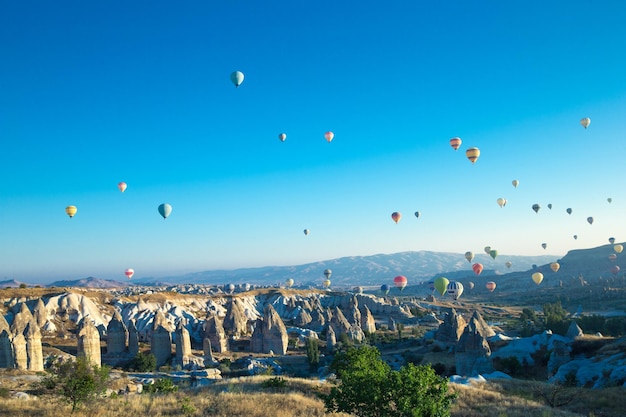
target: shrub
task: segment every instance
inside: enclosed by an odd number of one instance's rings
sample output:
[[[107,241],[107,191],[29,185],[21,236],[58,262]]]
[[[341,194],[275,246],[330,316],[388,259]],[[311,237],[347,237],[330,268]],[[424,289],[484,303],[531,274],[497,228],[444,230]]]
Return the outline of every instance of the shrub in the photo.
[[[154,384],[143,384],[143,392],[148,393],[167,393],[174,392],[178,391],[178,387],[174,384],[172,380],[168,378],[160,378],[155,380]]]
[[[157,366],[157,360],[154,354],[148,353],[147,354],[139,352],[127,365],[126,368],[130,370],[134,370],[138,372],[152,372],[156,370]]]
[[[287,382],[284,378],[280,377],[274,377],[266,380],[260,385],[264,388],[273,389],[283,389],[287,386]]]

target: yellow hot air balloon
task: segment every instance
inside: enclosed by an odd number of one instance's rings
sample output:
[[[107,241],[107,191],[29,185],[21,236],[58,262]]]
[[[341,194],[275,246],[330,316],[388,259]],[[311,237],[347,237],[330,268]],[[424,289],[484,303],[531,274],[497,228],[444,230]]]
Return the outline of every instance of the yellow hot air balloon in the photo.
[[[331,284],[331,281],[328,279],[327,279],[323,281],[323,285],[325,288],[329,288]]]
[[[497,203],[500,207],[501,208],[505,206],[507,202],[507,200],[503,198],[498,198],[497,201]]]
[[[456,151],[460,146],[462,142],[462,141],[459,137],[455,137],[451,139],[450,140],[450,146]]]
[[[68,206],[67,206],[65,210],[67,215],[71,218],[75,215],[77,211],[77,207],[72,205]]]
[[[623,245],[619,244],[615,244],[617,245],[614,245],[614,251],[617,253],[621,253],[623,250]]]
[[[580,124],[586,129],[587,129],[591,122],[590,118],[586,117],[580,120]]]
[[[480,151],[477,147],[473,147],[466,150],[466,155],[469,160],[474,164],[479,157],[480,155]]]
[[[557,272],[560,268],[560,264],[556,262],[554,262],[550,264],[550,267],[553,272]]]
[[[532,280],[538,285],[542,282],[543,278],[544,278],[542,273],[540,272],[536,272],[532,274]]]

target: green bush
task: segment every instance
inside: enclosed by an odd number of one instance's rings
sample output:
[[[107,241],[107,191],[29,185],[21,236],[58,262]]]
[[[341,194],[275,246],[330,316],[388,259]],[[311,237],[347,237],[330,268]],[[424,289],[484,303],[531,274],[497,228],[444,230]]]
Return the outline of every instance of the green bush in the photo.
[[[157,360],[154,354],[148,353],[144,353],[140,352],[126,365],[125,369],[132,370],[139,372],[154,372],[157,367]]]
[[[154,384],[143,384],[143,392],[148,393],[167,393],[174,392],[178,391],[178,387],[174,384],[172,380],[168,378],[160,378],[155,380]]]
[[[275,389],[283,389],[287,386],[287,382],[284,378],[280,377],[274,377],[266,380],[260,385],[264,388]]]

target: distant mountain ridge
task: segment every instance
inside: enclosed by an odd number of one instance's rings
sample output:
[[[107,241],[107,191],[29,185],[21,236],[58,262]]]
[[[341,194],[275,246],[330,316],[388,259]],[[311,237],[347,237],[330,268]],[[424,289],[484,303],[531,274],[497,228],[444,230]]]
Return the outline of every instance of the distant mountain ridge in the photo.
[[[132,282],[136,284],[151,284],[155,282],[173,284],[209,284],[246,283],[262,285],[282,284],[289,278],[295,279],[296,285],[320,285],[325,278],[323,273],[327,268],[332,270],[331,280],[333,285],[378,285],[391,282],[396,275],[405,275],[411,284],[428,280],[438,274],[450,273],[452,277],[473,275],[471,264],[478,262],[483,264],[486,272],[497,274],[529,270],[534,265],[542,265],[554,261],[558,258],[550,255],[532,256],[498,255],[495,260],[483,253],[477,254],[471,263],[465,259],[464,254],[443,252],[418,251],[389,254],[379,254],[368,256],[352,256],[294,266],[272,266],[227,270],[213,270],[160,278],[143,277]],[[507,260],[513,264],[509,270],[505,265]]]
[[[115,288],[124,287],[129,285],[129,283],[120,281],[102,279],[98,278],[90,277],[74,280],[64,280],[56,281],[46,286],[51,287],[72,287],[95,288]]]

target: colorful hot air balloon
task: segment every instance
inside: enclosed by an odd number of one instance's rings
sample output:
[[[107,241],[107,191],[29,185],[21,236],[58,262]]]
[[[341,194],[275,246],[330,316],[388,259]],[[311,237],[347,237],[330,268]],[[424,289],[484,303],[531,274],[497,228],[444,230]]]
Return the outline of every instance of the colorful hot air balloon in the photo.
[[[570,216],[572,214],[572,210],[571,208],[567,208],[566,211]]]
[[[124,182],[119,182],[118,185],[118,189],[123,193],[127,188],[127,184]]]
[[[401,275],[400,276],[396,276],[393,281],[395,286],[400,289],[401,292],[406,286],[408,281],[406,277]]]
[[[498,251],[494,249],[493,249],[491,250],[490,250],[489,254],[494,260],[497,257],[498,253]]]
[[[469,289],[471,290],[473,289],[475,285],[473,281],[472,283],[471,280],[468,284]]]
[[[333,140],[334,136],[334,133],[331,131],[329,131],[325,133],[324,136],[328,143],[329,143]]]
[[[507,200],[503,198],[498,198],[497,201],[497,203],[500,207],[501,208],[505,206],[507,202]]]
[[[160,205],[159,204],[158,211],[165,220],[172,212],[172,207],[170,204],[164,203]]]
[[[303,232],[305,236],[309,235],[310,232],[309,229],[304,229],[304,230]]]
[[[416,211],[414,214],[416,218],[419,218],[421,214],[420,213],[419,211]]]
[[[511,261],[507,261],[505,264],[505,266],[509,269],[511,268],[512,264],[512,262]]]
[[[550,268],[553,272],[557,272],[560,268],[560,264],[558,262],[554,262],[550,264]]]
[[[331,281],[328,279],[327,279],[323,281],[323,285],[325,288],[329,288],[331,284]]]
[[[613,253],[614,254],[610,254],[608,257],[609,260],[614,261],[617,259],[617,255]]]
[[[390,289],[388,285],[387,284],[383,284],[380,289],[381,293],[385,295],[387,295],[388,294]]]
[[[440,278],[435,279],[434,284],[435,284],[435,288],[438,293],[443,296],[446,292],[449,281],[447,278],[443,277],[438,277]]]
[[[541,207],[539,204],[534,204],[533,203],[532,208],[537,214]]]
[[[610,244],[614,244],[615,240],[615,239],[614,237],[610,237],[608,240]]]
[[[622,253],[623,249],[623,245],[619,244],[615,244],[613,248],[616,253]]]
[[[397,224],[400,220],[402,216],[400,212],[393,212],[391,215],[392,220]]]
[[[482,273],[483,269],[483,265],[479,263],[476,263],[472,265],[472,269],[476,275],[480,275]]]
[[[516,179],[512,181],[512,186],[513,184],[514,188],[517,188],[519,184],[519,180]]]
[[[547,243],[542,243],[541,245],[543,249],[546,249],[547,247]]]
[[[536,272],[532,274],[531,277],[535,284],[539,285],[543,280],[544,277],[542,273],[540,272]]]
[[[471,262],[474,258],[474,256],[473,252],[469,251],[468,250],[465,254],[465,259],[466,257],[467,261],[471,263]]]
[[[124,271],[126,272],[124,272],[128,279],[130,280],[134,274],[134,270],[131,268],[129,268]]]
[[[466,150],[466,157],[474,164],[479,157],[480,155],[480,151],[477,147],[473,147]]]
[[[462,142],[462,141],[459,137],[455,137],[451,139],[450,140],[450,146],[456,151],[460,146]]]
[[[490,293],[494,291],[496,287],[496,283],[492,281],[486,283],[486,287]]]
[[[279,140],[282,142],[284,142],[286,139],[287,135],[284,133],[282,133],[278,135]]]
[[[593,220],[594,222],[593,216],[592,218],[591,216],[587,218],[587,221],[590,225],[593,224]]]
[[[586,117],[580,120],[580,124],[586,129],[587,129],[591,122],[590,118]]]
[[[244,74],[240,71],[235,71],[231,73],[230,78],[235,87],[239,87],[242,83],[244,79]]]
[[[330,278],[332,274],[332,270],[330,269],[326,269],[325,271],[324,269],[324,274],[327,279],[329,279]]]
[[[353,288],[353,292],[357,294],[362,294],[363,292],[363,287],[359,286]]]
[[[290,278],[286,280],[285,284],[287,288],[289,288],[293,286],[294,282],[295,281],[291,278]]]
[[[446,292],[453,297],[454,300],[458,300],[458,298],[462,295],[464,288],[461,282],[452,281],[447,285],[447,289]]]
[[[610,270],[613,275],[617,275],[618,272],[619,274],[620,268],[618,265],[614,265],[611,269],[612,270]]]
[[[484,248],[484,252],[488,255],[489,255],[491,250],[491,246],[485,246]]]
[[[65,210],[66,214],[71,218],[77,213],[77,208],[76,206],[70,205],[71,206],[67,206]]]

